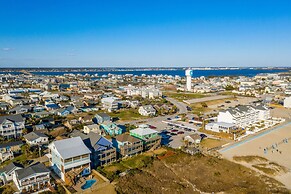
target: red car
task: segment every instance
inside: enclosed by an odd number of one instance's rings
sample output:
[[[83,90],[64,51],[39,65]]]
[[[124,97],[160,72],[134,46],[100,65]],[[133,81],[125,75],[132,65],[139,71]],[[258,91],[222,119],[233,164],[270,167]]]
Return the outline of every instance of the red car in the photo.
[[[184,132],[182,131],[180,131],[176,134],[184,134]]]

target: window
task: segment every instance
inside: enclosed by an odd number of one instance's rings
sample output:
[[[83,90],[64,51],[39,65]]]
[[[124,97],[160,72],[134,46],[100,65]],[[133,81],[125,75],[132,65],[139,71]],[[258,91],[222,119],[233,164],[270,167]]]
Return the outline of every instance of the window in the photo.
[[[76,160],[82,159],[81,158],[81,156],[75,156],[77,157],[73,157],[74,162]]]

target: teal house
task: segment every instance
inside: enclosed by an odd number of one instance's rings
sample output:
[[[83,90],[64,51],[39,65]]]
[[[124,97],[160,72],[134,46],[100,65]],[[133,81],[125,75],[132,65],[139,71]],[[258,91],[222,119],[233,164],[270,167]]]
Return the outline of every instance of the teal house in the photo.
[[[123,130],[122,128],[118,126],[114,123],[109,121],[110,122],[104,122],[104,123],[100,125],[100,129],[103,130],[104,130],[105,133],[111,136],[119,135],[122,134]]]

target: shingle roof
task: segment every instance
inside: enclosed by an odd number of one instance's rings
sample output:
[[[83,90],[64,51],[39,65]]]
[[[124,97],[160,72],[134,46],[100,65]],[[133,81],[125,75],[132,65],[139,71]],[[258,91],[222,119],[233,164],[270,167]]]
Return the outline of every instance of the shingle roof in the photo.
[[[11,162],[11,163],[4,167],[5,168],[0,169],[0,174],[6,172],[4,173],[8,174],[16,168],[16,167],[23,168],[23,165],[20,164],[15,162]]]
[[[129,142],[133,143],[136,142],[140,142],[140,141],[139,139],[132,136],[128,134],[123,134],[116,136],[115,139],[120,142]]]
[[[84,143],[81,138],[82,137],[73,137],[71,138],[60,140],[53,142],[57,151],[58,151],[62,158],[65,159],[81,155],[91,153],[91,152]]]
[[[20,122],[24,121],[24,118],[19,114],[15,114],[17,115],[10,115],[0,116],[0,124],[2,124],[5,120],[9,120],[13,122]]]
[[[25,135],[24,134],[24,138],[28,140],[28,141],[32,141],[39,138],[40,137],[48,137],[44,134],[36,131],[34,132],[29,133]]]
[[[11,147],[12,146],[19,145],[23,145],[23,142],[21,141],[15,141],[13,142],[9,142],[1,144],[0,143],[0,148]]]
[[[16,173],[19,180],[20,180],[26,177],[33,175],[37,173],[41,173],[50,172],[50,170],[46,168],[44,164],[40,163],[36,163],[38,164],[35,164],[29,167],[22,169],[16,170],[15,173]]]

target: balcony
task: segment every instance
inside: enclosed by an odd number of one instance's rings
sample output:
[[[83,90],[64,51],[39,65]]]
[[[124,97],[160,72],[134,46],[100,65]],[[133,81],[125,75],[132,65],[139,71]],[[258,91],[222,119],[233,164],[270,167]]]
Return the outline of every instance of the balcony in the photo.
[[[87,158],[83,158],[76,160],[72,160],[74,161],[67,162],[64,164],[65,168],[66,169],[67,169],[71,168],[76,167],[90,163],[90,159],[88,156]]]

